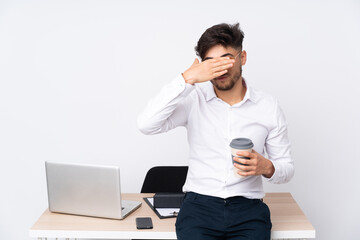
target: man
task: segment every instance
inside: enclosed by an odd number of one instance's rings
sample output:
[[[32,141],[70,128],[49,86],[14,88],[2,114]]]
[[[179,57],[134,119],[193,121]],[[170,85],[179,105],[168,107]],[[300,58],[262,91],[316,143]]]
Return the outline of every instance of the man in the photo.
[[[290,155],[290,145],[285,118],[276,99],[251,87],[242,76],[242,66],[246,64],[247,55],[242,46],[244,35],[238,25],[220,24],[207,29],[200,38],[195,49],[202,62],[196,59],[189,68],[164,87],[160,93],[150,101],[146,109],[138,118],[138,127],[144,134],[155,134],[165,132],[179,126],[187,127],[189,146],[189,168],[187,178],[183,189],[186,195],[176,222],[176,232],[179,240],[236,239],[270,239],[271,226],[270,213],[266,204],[261,200],[264,196],[262,178],[273,183],[287,183],[294,174],[293,162]],[[229,146],[232,139],[241,137],[250,138],[254,144],[253,152],[238,151],[238,157],[232,158],[238,163],[232,164]],[[233,167],[238,169],[237,173],[245,178],[234,176]],[[268,158],[264,157],[266,149]],[[251,159],[239,158],[246,157]]]

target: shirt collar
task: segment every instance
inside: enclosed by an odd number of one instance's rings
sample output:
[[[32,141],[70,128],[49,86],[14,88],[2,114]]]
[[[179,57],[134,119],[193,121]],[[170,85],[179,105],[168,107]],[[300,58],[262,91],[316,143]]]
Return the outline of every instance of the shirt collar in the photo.
[[[245,84],[247,87],[247,88],[243,101],[249,100],[255,103],[258,101],[259,97],[254,90],[249,84],[248,81],[247,82],[245,78],[242,78],[245,83]],[[206,101],[209,101],[213,99],[213,98],[217,98],[216,94],[214,90],[213,84],[209,81],[205,83],[207,84],[206,85],[204,89],[204,93]]]

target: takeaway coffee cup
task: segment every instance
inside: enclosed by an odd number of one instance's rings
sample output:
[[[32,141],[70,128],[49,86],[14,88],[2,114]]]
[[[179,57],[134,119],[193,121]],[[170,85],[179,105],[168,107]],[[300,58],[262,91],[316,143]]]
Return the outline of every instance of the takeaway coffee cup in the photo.
[[[238,151],[246,151],[251,152],[254,145],[252,141],[250,139],[246,138],[236,138],[231,141],[230,146],[232,156],[231,157],[233,164],[235,163],[243,165],[243,164],[240,163],[233,160],[233,157],[237,157],[247,159],[250,159],[242,156],[240,157],[235,153]],[[237,173],[239,170],[238,168],[234,167],[234,175],[240,178],[244,178],[244,176],[242,176]]]

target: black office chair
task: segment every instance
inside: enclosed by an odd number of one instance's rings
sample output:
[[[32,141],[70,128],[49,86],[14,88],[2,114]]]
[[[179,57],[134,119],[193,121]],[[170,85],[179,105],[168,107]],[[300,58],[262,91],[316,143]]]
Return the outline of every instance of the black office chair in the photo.
[[[162,192],[175,193],[179,193],[183,192],[182,188],[185,182],[188,170],[188,166],[159,166],[151,168],[147,173],[140,193],[157,193]]]

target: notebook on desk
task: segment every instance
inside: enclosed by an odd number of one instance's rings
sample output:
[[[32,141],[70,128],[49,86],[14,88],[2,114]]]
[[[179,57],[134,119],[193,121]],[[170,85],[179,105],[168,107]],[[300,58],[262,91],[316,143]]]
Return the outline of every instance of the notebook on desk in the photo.
[[[65,163],[45,162],[48,194],[49,210],[53,212],[80,215],[116,219],[123,219],[131,213],[141,206],[141,202],[121,200],[120,175],[120,168],[116,166],[95,165],[81,164]]]

